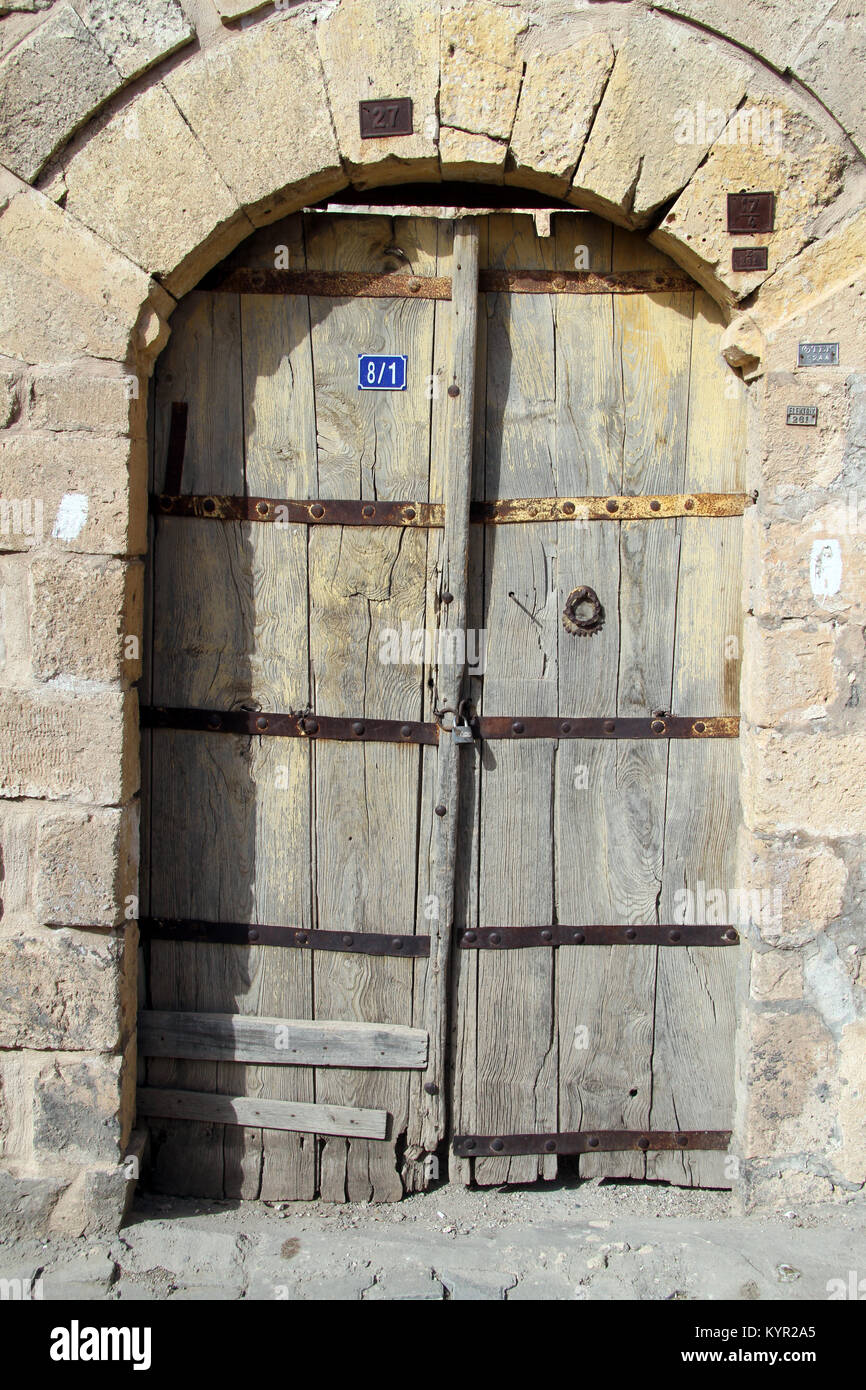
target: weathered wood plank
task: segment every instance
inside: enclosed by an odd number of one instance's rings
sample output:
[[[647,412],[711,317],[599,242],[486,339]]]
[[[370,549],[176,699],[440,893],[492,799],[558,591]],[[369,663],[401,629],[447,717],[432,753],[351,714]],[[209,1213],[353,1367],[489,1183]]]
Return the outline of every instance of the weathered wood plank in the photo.
[[[430,405],[421,382],[433,369],[434,302],[318,299],[310,302],[315,389],[319,497],[428,498]],[[310,625],[313,703],[321,715],[417,719],[422,711],[422,667],[383,659],[384,632],[424,628],[428,536],[423,531],[348,528],[309,533]],[[394,745],[328,744],[314,749],[315,860],[315,926],[344,931],[411,931],[416,915],[417,835],[420,750]],[[328,1070],[317,1075],[317,1099],[385,1107],[393,1117],[392,1133],[384,1144],[328,1139],[321,1153],[321,1194],[326,1200],[398,1200],[404,1190],[397,1168],[396,1142],[408,1125],[409,1080],[405,1072]],[[395,266],[422,274],[436,268],[435,226],[411,219],[309,217],[306,222],[308,269],[384,271]],[[315,957],[315,1014],[323,1017],[412,1023],[412,961],[321,953]],[[407,352],[411,389],[404,392],[358,392],[357,353],[366,351]]]
[[[504,954],[482,952],[477,967],[477,1077],[475,1133],[556,1129],[556,1050],[553,1017],[551,953],[541,948]],[[486,382],[486,442],[485,497],[552,495],[555,406],[553,299],[543,296],[503,294],[488,302]],[[530,528],[490,528],[485,537],[485,626],[491,634],[483,686],[483,714],[555,715],[557,711],[557,632],[559,608],[555,577],[556,526],[544,524]],[[550,920],[553,909],[553,848],[550,831],[554,749],[550,742],[487,744],[482,752],[478,925],[517,925]],[[550,240],[538,238],[531,217],[491,217],[488,252],[490,268],[553,268]],[[479,1159],[474,1165],[478,1183],[522,1182],[556,1174],[556,1159],[545,1155]]]
[[[470,496],[478,303],[478,238],[476,222],[467,218],[455,226],[453,248],[452,360],[448,390],[457,394],[446,394],[446,421],[443,467],[443,493],[446,520],[440,570],[442,591],[451,595],[451,600],[440,608],[438,632],[464,638],[455,644],[454,658],[439,665],[435,675],[439,706],[457,709],[462,694],[465,669]],[[456,852],[459,823],[460,747],[446,734],[439,738],[434,816],[431,839],[431,888],[439,910],[430,925],[430,955],[426,978],[425,1018],[431,1041],[428,1078],[435,1088],[429,1095],[421,1143],[432,1152],[445,1133],[445,1060],[448,1032],[449,963],[453,926]]]
[[[459,1128],[465,1118],[477,1116],[477,960],[468,960],[464,952],[456,952],[450,994],[451,1022],[449,1041],[451,1053],[449,1070],[451,1129]],[[480,797],[481,759],[478,750],[465,749],[459,757],[459,835],[455,869],[454,926],[478,926],[478,875],[480,840]],[[495,302],[484,298],[479,305],[476,332],[474,422],[472,456],[470,463],[472,498],[484,498],[486,462],[486,377],[488,316]],[[467,589],[466,628],[479,632],[485,628],[484,555],[485,542],[482,528],[470,526]],[[457,1157],[449,1147],[449,1171],[451,1180],[468,1184],[472,1179],[473,1161]],[[479,266],[489,263],[489,218],[477,220]],[[480,707],[483,687],[483,673],[470,673],[463,687],[474,708]],[[433,795],[431,786],[429,818],[432,822]]]
[[[315,485],[315,423],[309,318],[306,301],[254,296],[240,301],[247,490],[253,493],[286,489],[306,492]],[[249,920],[311,928],[311,753],[307,747],[294,742],[251,739],[251,772],[255,785],[255,855]],[[246,528],[253,593],[253,627],[248,639],[252,703],[267,710],[305,708],[310,698],[306,535],[291,527],[251,526]],[[249,951],[250,982],[237,990],[237,1011],[299,1019],[313,1016],[313,965],[306,953],[291,952],[288,962],[277,958],[283,954],[264,947]],[[261,1137],[260,1194],[266,1199],[310,1199],[316,1192],[316,1142],[304,1136],[265,1131]],[[219,1088],[276,1100],[311,1102],[316,1098],[313,1069],[221,1068]],[[298,215],[270,230],[270,256],[276,243],[285,246],[291,264],[304,267],[303,221]],[[245,1130],[234,1142],[251,1137]]]
[[[384,1139],[389,1124],[387,1112],[369,1109],[253,1099],[248,1097],[146,1087],[138,1090],[137,1099],[139,1113],[144,1116],[161,1117],[223,1125],[346,1136],[378,1140]]]
[[[707,1127],[732,1128],[733,1110],[736,951],[718,961],[708,949],[689,949],[676,961],[669,952],[659,952],[656,1040],[654,1053],[652,1123]],[[717,713],[737,713],[742,622],[740,592],[742,523],[732,520],[703,520],[697,529],[683,523],[677,599],[673,708],[680,711],[697,699]],[[738,819],[738,747],[672,747],[669,751],[664,881],[659,909],[672,920],[694,920],[700,891],[729,894],[736,887],[735,842]],[[744,434],[743,385],[717,352],[722,314],[705,293],[696,294],[685,486],[743,487]],[[649,1156],[648,1175],[689,1185],[731,1186],[732,1174],[726,1155],[698,1152]]]
[[[251,904],[247,872],[256,852],[250,829],[252,802],[246,740],[227,739],[220,748],[189,735],[166,732],[153,739],[151,818],[151,907],[166,916],[193,912],[215,920],[226,910],[246,918]],[[225,527],[218,539],[189,535],[182,521],[158,520],[152,562],[154,592],[153,697],[163,703],[190,705],[212,699],[227,707],[249,698],[248,632],[251,627],[252,596],[244,541],[239,527]],[[244,490],[239,308],[235,296],[214,298],[193,291],[173,315],[173,337],[156,370],[154,423],[156,484],[162,487],[172,402],[187,401],[188,415],[182,487],[203,491]],[[150,947],[150,1001],[153,1008],[233,1010],[238,981],[246,977],[244,958],[235,947],[207,947],[153,942]],[[221,1197],[243,1164],[224,1161],[222,1129],[211,1124],[178,1126],[168,1119],[154,1128],[154,1183],[174,1193]],[[205,1091],[218,1089],[218,1064],[154,1059],[147,1066],[148,1083]]]
[[[619,299],[613,303],[611,329],[588,335],[612,373],[609,383],[593,390],[593,398],[612,401],[607,456],[620,474],[604,483],[612,493],[678,492],[685,452],[692,301],[679,294]],[[572,1123],[606,1129],[641,1127],[648,1123],[651,1092],[656,950],[610,947],[559,965],[571,997],[563,1014],[561,1100],[567,1093]],[[561,827],[562,869],[570,892],[601,913],[594,921],[655,922],[661,881],[667,748],[643,743],[596,750],[592,767],[584,757],[583,797],[596,804],[588,826]],[[613,677],[617,715],[636,716],[669,707],[678,549],[677,522],[663,519],[654,527],[625,521],[607,543],[590,526],[589,543],[615,548],[598,567],[604,587],[597,590],[608,615],[615,611],[618,631],[610,631],[607,682]],[[612,252],[613,270],[649,269],[670,264],[635,236],[615,231]],[[643,1176],[646,1161],[640,1153],[581,1156],[580,1171],[585,1176]],[[580,638],[576,661],[588,642],[602,650],[608,635],[607,623],[598,637]],[[567,861],[575,839],[582,846],[580,869]],[[575,679],[585,688],[590,671],[580,670]],[[560,537],[568,545],[568,527],[561,526]],[[601,346],[607,336],[612,356]],[[571,653],[574,639],[562,639]],[[558,356],[571,356],[565,344]]]
[[[643,970],[643,953],[594,946],[591,953],[560,951],[555,962],[559,1064],[559,1128],[566,1131],[591,1128],[626,1127],[641,1120],[633,1115],[634,1100],[621,1101],[635,1085],[632,1058],[645,1048],[649,1031],[644,1011],[631,1011],[634,969]],[[621,492],[625,416],[623,379],[611,301],[563,298],[557,301],[557,483],[561,492]],[[615,828],[622,813],[616,746],[562,741],[556,754],[555,821],[557,920],[608,924],[631,919],[617,866]],[[593,586],[605,610],[604,627],[594,636],[571,636],[559,625],[559,709],[585,715],[616,709],[620,639],[619,587],[620,579],[619,529],[585,523],[557,528],[559,608],[577,585]],[[612,264],[613,228],[593,218],[556,220],[558,264],[571,265],[577,247],[585,247],[592,266],[606,272]],[[599,1159],[594,1155],[588,1162],[598,1171]]]
[[[428,1060],[428,1035],[424,1030],[390,1024],[294,1019],[237,1014],[185,1013],[146,1010],[138,1015],[138,1047],[145,1056],[267,1064],[271,1066],[320,1066],[424,1068]]]

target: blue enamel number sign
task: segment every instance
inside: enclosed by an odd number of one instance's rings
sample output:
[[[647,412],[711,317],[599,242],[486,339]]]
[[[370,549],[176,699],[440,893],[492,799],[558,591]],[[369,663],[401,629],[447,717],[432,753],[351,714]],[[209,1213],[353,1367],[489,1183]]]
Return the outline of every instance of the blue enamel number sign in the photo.
[[[407,356],[386,354],[359,354],[359,366],[358,389],[363,390],[395,390],[402,391],[406,389],[407,369]]]

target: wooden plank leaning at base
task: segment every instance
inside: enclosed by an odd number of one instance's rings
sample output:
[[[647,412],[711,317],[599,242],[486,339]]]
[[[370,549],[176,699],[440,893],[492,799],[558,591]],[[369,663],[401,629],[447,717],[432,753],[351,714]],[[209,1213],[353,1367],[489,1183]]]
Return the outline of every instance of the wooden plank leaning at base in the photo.
[[[235,1014],[145,1011],[139,1014],[138,1051],[143,1056],[286,1065],[423,1068],[427,1060],[428,1045],[427,1034],[419,1029],[392,1024],[313,1020],[292,1020]]]
[[[389,1115],[384,1111],[326,1105],[255,1099],[245,1097],[141,1087],[137,1094],[138,1115],[200,1121],[236,1126],[373,1139],[385,1139]]]

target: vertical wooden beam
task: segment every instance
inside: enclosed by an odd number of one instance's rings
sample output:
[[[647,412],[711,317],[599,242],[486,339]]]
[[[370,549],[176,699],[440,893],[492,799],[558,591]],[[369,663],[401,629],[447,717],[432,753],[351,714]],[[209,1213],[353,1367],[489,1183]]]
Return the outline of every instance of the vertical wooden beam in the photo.
[[[442,472],[445,520],[440,597],[450,595],[450,602],[440,602],[440,630],[458,633],[466,627],[468,556],[478,299],[478,226],[475,218],[458,220],[455,225],[452,284],[453,328],[453,366],[446,390],[445,458]],[[439,743],[432,839],[432,891],[436,899],[437,914],[431,921],[431,948],[426,980],[425,1023],[430,1042],[428,1066],[424,1078],[423,1147],[432,1152],[446,1133],[446,1051],[448,1032],[448,972],[453,926],[458,817],[459,747],[444,731]],[[439,665],[437,681],[440,708],[459,706],[465,674],[465,661]]]

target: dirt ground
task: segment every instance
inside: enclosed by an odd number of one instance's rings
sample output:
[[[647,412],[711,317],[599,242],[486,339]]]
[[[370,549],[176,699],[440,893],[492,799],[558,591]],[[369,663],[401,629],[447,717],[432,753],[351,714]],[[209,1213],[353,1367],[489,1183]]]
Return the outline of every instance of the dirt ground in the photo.
[[[529,1188],[473,1190],[445,1185],[395,1205],[299,1203],[204,1202],[139,1194],[128,1223],[118,1235],[102,1240],[0,1241],[0,1279],[31,1279],[34,1295],[49,1299],[114,1300],[558,1300],[800,1300],[866,1296],[866,1198],[860,1193],[834,1207],[792,1209],[771,1219],[739,1216],[730,1193],[635,1184],[566,1181]]]

